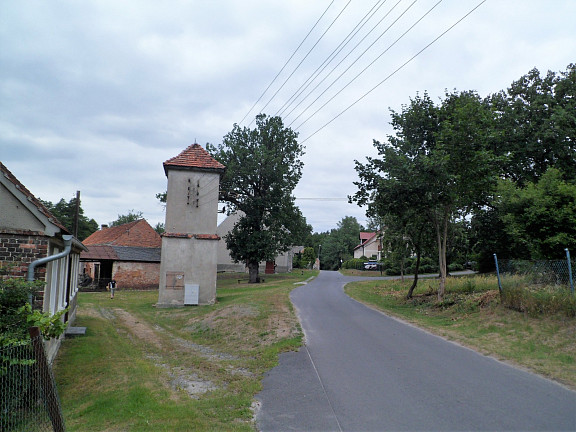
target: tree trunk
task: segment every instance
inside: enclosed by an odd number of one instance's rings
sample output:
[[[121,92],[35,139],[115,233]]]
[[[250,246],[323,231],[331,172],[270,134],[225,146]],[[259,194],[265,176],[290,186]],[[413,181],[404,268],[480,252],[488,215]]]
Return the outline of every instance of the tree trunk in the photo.
[[[250,261],[248,262],[249,276],[249,283],[260,283],[259,270],[259,262]]]
[[[421,257],[421,253],[420,248],[417,248],[416,252],[417,258],[416,265],[413,282],[409,290],[406,298],[410,300],[413,296],[413,292],[415,289],[417,285],[418,281],[419,270]]]
[[[443,301],[445,292],[445,287],[447,271],[446,260],[447,246],[448,224],[448,212],[445,211],[443,216],[442,221],[436,224],[437,236],[438,243],[439,263],[439,277],[438,300],[439,302]]]

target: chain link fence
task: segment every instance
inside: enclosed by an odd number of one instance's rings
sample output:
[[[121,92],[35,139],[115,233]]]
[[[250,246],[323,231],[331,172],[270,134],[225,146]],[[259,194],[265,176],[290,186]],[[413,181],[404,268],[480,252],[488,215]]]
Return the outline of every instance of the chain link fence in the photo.
[[[520,276],[533,290],[544,289],[556,289],[561,291],[568,290],[574,295],[574,282],[572,272],[575,263],[571,261],[569,253],[567,251],[567,258],[563,260],[509,260],[511,259],[502,260],[498,259],[495,254],[496,267],[499,278],[510,276]]]
[[[64,431],[64,423],[51,366],[46,360],[42,338],[37,329],[31,331],[32,338],[28,341],[15,342],[0,348],[0,431],[24,432]]]

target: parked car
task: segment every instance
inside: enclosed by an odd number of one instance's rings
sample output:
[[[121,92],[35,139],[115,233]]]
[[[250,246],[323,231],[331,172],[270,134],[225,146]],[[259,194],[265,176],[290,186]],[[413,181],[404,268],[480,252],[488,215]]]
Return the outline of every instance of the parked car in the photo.
[[[364,270],[378,270],[378,262],[374,262],[370,261],[371,262],[365,262],[364,265]]]

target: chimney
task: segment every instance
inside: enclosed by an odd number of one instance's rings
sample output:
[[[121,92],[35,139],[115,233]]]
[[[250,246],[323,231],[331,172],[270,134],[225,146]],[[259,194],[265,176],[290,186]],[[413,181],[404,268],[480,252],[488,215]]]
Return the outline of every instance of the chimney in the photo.
[[[108,228],[108,225],[106,224],[102,224],[101,227],[102,230]]]

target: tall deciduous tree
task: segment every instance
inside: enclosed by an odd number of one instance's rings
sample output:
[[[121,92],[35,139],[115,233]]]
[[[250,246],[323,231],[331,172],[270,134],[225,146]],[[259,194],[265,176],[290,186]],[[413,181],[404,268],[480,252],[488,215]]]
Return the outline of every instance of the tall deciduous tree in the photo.
[[[220,183],[220,200],[227,203],[228,212],[242,211],[241,218],[225,238],[231,257],[237,262],[245,262],[248,266],[251,284],[259,282],[259,263],[274,259],[278,253],[286,251],[293,245],[303,242],[304,237],[312,231],[295,203],[292,193],[301,178],[303,165],[300,158],[304,153],[302,145],[297,142],[297,133],[284,126],[280,117],[271,117],[261,114],[256,117],[256,127],[251,129],[234,125],[233,130],[224,136],[223,143],[216,146],[208,144],[207,149],[214,158],[226,166],[226,171]]]
[[[505,154],[509,156],[503,172],[504,176],[511,179],[520,186],[530,182],[536,182],[550,166],[560,169],[567,180],[576,180],[576,64],[570,64],[565,72],[555,73],[550,71],[542,77],[537,69],[533,69],[516,81],[505,91],[492,95],[488,99],[496,114],[497,145],[494,149],[497,154]]]
[[[423,97],[417,96],[399,113],[392,112],[392,124],[397,135],[388,137],[388,141],[384,143],[373,141],[381,158],[369,158],[366,164],[355,162],[360,181],[355,183],[359,189],[352,199],[362,204],[379,200],[375,208],[380,212],[396,215],[406,220],[419,214],[425,215],[434,228],[437,246],[440,274],[438,293],[439,300],[443,300],[447,270],[447,244],[450,224],[465,214],[469,213],[473,207],[486,201],[494,188],[498,174],[497,159],[487,147],[492,115],[486,106],[474,92],[448,93],[440,106],[436,106],[425,92]]]
[[[329,234],[323,241],[320,251],[320,261],[322,268],[326,269],[335,270],[339,268],[342,262],[352,258],[355,246],[359,245],[359,235],[363,228],[354,216],[345,216],[342,220],[338,222],[336,229],[332,229]]]

